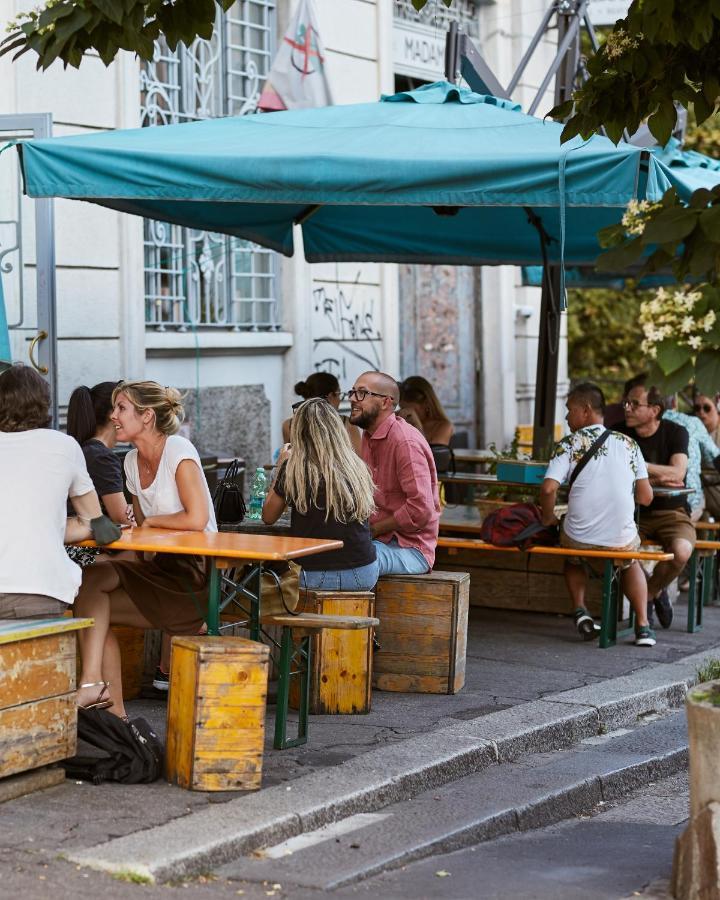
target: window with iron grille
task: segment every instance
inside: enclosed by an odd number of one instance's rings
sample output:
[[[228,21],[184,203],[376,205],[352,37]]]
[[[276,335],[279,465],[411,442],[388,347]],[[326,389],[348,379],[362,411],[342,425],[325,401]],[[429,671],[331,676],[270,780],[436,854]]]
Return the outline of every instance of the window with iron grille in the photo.
[[[159,330],[185,330],[189,327],[211,327],[238,330],[279,330],[276,290],[276,254],[245,240],[146,219],[144,229],[146,326]],[[275,45],[275,0],[239,0],[225,13],[219,12],[212,40],[196,40],[189,48],[181,44],[171,53],[163,39],[157,42],[154,60],[141,66],[141,125],[157,126],[207,118],[254,112],[264,80],[270,68]]]

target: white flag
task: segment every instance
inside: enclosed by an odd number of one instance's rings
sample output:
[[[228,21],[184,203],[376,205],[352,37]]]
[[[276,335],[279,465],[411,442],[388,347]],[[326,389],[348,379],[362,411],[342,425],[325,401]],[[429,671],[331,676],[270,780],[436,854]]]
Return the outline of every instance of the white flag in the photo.
[[[317,18],[312,0],[300,0],[297,10],[278,50],[258,103],[258,108],[265,111],[317,107],[333,104],[325,67],[325,52],[318,33]]]

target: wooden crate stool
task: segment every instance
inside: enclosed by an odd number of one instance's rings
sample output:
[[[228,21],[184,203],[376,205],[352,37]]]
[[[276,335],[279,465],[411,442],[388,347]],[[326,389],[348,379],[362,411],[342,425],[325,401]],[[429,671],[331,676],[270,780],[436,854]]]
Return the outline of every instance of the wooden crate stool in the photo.
[[[0,780],[65,759],[76,752],[77,733],[76,680],[76,631],[92,625],[92,619],[60,618],[0,621],[0,766]],[[58,780],[64,780],[64,774],[59,770]]]
[[[322,630],[312,637],[311,666],[309,678],[309,714],[352,714],[369,713],[371,704],[372,628],[342,630],[329,628]],[[306,591],[301,594],[302,612],[330,615],[372,617],[374,613],[374,592]],[[290,691],[290,706],[295,709],[299,708],[300,695],[299,686],[294,679]]]
[[[167,776],[169,781],[190,790],[217,791],[258,789],[261,785],[264,738],[269,648],[261,643],[240,638],[199,636],[187,637],[175,636],[172,641],[170,684],[167,715]]]
[[[262,624],[282,627],[274,740],[274,749],[284,749],[306,743],[308,734],[310,689],[310,674],[312,670],[312,638],[326,629],[355,631],[371,629],[379,623],[374,617],[354,616],[324,615],[311,613],[296,615],[272,615],[262,617]],[[290,696],[290,687],[293,678],[300,678],[299,699],[298,732],[295,738],[287,739],[287,720]]]
[[[465,670],[470,578],[467,573],[434,571],[424,575],[391,575],[381,577],[376,587],[375,612],[381,623],[375,631],[381,648],[375,652],[373,664],[373,687],[379,690],[426,693],[457,693],[465,684]]]

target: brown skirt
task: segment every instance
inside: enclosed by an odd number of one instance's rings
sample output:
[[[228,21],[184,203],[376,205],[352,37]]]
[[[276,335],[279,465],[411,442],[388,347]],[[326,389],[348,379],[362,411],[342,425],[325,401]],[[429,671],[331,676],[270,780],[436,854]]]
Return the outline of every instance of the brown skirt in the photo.
[[[110,561],[120,579],[122,587],[138,610],[155,628],[161,629],[171,635],[189,635],[198,633],[207,614],[209,589],[208,584],[209,578],[204,558],[167,554],[157,554],[151,561],[131,560]]]

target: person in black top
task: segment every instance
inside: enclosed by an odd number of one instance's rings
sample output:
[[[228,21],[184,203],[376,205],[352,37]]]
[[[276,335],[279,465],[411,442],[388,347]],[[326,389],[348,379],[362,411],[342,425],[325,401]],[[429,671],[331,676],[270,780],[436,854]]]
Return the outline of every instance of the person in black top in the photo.
[[[651,484],[656,487],[673,488],[684,488],[688,462],[689,435],[686,429],[675,423],[662,418],[665,406],[663,397],[655,387],[647,388],[644,382],[632,388],[624,402],[626,424],[618,430],[632,437],[638,444],[646,462]],[[696,532],[691,520],[686,495],[674,496],[656,496],[651,504],[640,512],[639,529],[642,540],[657,541],[665,551],[674,553],[674,560],[657,564],[648,582],[648,596],[654,603],[655,611],[663,628],[670,628],[673,612],[666,588],[680,573],[692,554],[696,538]]]
[[[379,567],[367,520],[374,509],[374,485],[368,467],[355,453],[340,415],[323,397],[306,400],[296,411],[291,424],[291,444],[284,447],[278,460],[278,472],[264,503],[262,516],[267,525],[276,522],[288,504],[291,508],[291,535],[299,537],[343,540],[343,549],[303,557],[300,585],[304,589],[353,591],[373,589],[379,576]]]
[[[122,467],[121,459],[112,451],[117,442],[115,425],[109,420],[112,409],[112,394],[118,382],[102,382],[91,388],[80,386],[73,391],[69,401],[67,417],[67,433],[78,441],[84,454],[88,471],[105,513],[117,524],[132,524],[132,508],[128,503],[123,490]]]

